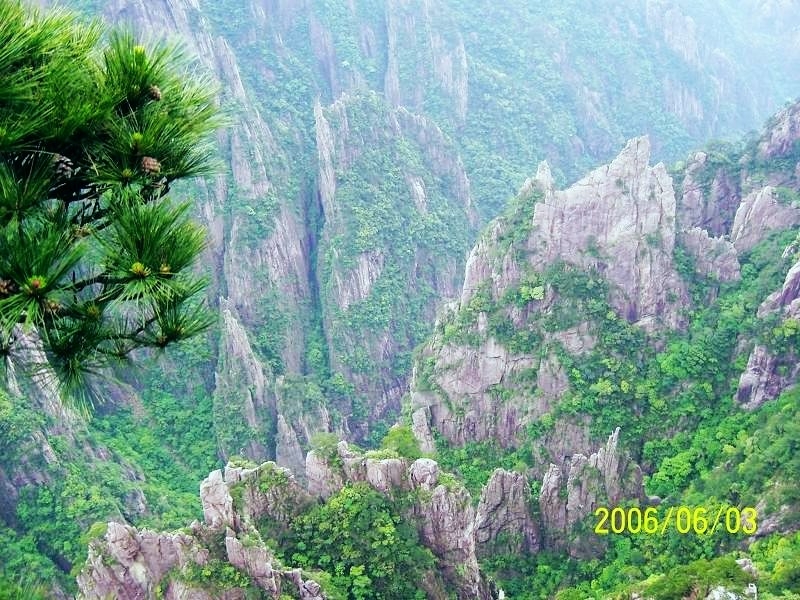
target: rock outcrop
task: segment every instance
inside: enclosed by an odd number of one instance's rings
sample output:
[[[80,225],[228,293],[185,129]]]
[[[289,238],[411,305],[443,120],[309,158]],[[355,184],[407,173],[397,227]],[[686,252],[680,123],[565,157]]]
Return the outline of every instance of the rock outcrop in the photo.
[[[767,401],[775,398],[783,391],[797,382],[800,377],[800,348],[789,348],[786,353],[778,354],[761,344],[756,344],[751,353],[746,367],[740,378],[736,395],[736,399],[744,408],[751,409],[757,408]],[[777,317],[779,325],[791,328],[787,333],[794,336],[793,340],[800,337],[800,296],[800,259],[790,269],[781,288],[770,295],[759,307],[758,316],[763,319],[769,316]],[[787,254],[797,252],[799,245],[793,244],[787,250]]]
[[[476,524],[489,534],[480,536],[486,543],[499,541],[501,532],[509,534],[517,524],[525,524],[529,548],[535,549],[539,538],[527,504],[529,489],[521,475],[499,474],[509,482],[492,486],[481,503],[484,508],[477,519],[468,492],[449,475],[446,481],[440,474],[437,463],[431,459],[373,458],[353,450],[343,441],[328,459],[309,453],[307,478],[310,486],[307,492],[288,471],[269,461],[257,467],[227,466],[224,471],[213,471],[201,485],[200,494],[205,520],[179,533],[157,533],[111,522],[103,537],[92,542],[87,561],[77,580],[84,600],[107,598],[133,599],[153,597],[158,589],[164,598],[240,598],[245,588],[233,586],[222,590],[210,576],[204,583],[193,575],[199,568],[218,569],[220,564],[231,565],[268,598],[277,598],[290,587],[304,600],[322,600],[325,592],[314,581],[304,580],[299,570],[285,569],[263,542],[258,526],[269,528],[270,535],[287,528],[293,519],[311,507],[317,498],[325,498],[350,483],[365,482],[390,498],[405,495],[406,517],[416,524],[421,542],[437,556],[439,571],[418,584],[433,598],[446,598],[446,591],[453,591],[460,600],[490,600],[498,596],[477,567]],[[494,523],[491,516],[502,515],[502,522]]]
[[[778,199],[776,191],[772,186],[766,186],[750,193],[742,201],[736,213],[731,232],[731,239],[738,252],[743,252],[752,248],[770,232],[787,228],[800,223],[800,202],[784,205]]]
[[[677,328],[680,324],[679,301],[685,297],[685,286],[675,270],[672,257],[676,231],[676,201],[671,179],[662,164],[649,167],[650,145],[647,137],[631,140],[619,155],[609,165],[601,167],[563,191],[546,190],[545,200],[534,207],[532,231],[524,247],[530,251],[530,265],[538,271],[559,260],[584,268],[596,268],[611,285],[611,303],[618,313],[629,321],[652,327]]]
[[[619,428],[609,438],[606,445],[588,457],[582,454],[573,454],[566,469],[551,463],[541,485],[539,502],[547,544],[552,547],[567,547],[572,555],[591,555],[593,545],[597,543],[595,535],[572,539],[567,535],[574,525],[589,515],[600,505],[612,507],[624,500],[645,500],[641,469],[621,453],[619,447]]]
[[[617,158],[563,191],[556,190],[549,167],[544,162],[521,189],[515,213],[493,222],[470,253],[459,304],[445,308],[416,368],[410,396],[415,434],[426,448],[433,430],[455,445],[472,441],[495,440],[503,447],[517,447],[523,440],[526,426],[548,414],[569,388],[569,380],[557,356],[562,349],[574,356],[591,352],[596,343],[591,320],[543,332],[536,323],[557,311],[562,300],[543,280],[534,299],[524,307],[510,305],[504,313],[516,331],[530,331],[537,343],[530,342],[525,351],[512,351],[493,334],[486,313],[479,312],[468,333],[476,342],[452,343],[445,334],[450,326],[486,294],[492,303],[501,301],[532,273],[541,279],[549,268],[566,264],[582,272],[590,272],[609,284],[609,302],[616,315],[652,333],[683,326],[682,307],[688,303],[687,287],[678,274],[673,256],[677,234],[676,199],[672,183],[663,165],[649,166],[650,146],[646,137],[630,141]],[[700,232],[697,249],[713,246],[720,254],[710,259],[706,269],[724,279],[738,277],[738,263],[727,242],[710,240]],[[548,451],[553,458],[565,450],[556,439]],[[589,452],[582,441],[565,453]],[[577,433],[570,437],[576,444],[586,436]],[[518,238],[510,247],[504,240]]]
[[[735,246],[728,240],[723,237],[711,237],[708,231],[699,227],[694,227],[683,232],[680,238],[683,246],[693,259],[696,272],[719,282],[732,282],[740,279],[740,267]]]
[[[440,570],[447,583],[446,588],[456,591],[458,598],[493,598],[490,587],[478,569],[475,533],[475,514],[469,493],[461,485],[454,482],[446,484],[441,481],[438,464],[431,459],[421,458],[414,461],[400,458],[375,459],[352,450],[346,442],[339,442],[335,455],[325,458],[313,451],[308,454],[306,476],[309,482],[309,491],[317,497],[325,498],[335,493],[347,483],[366,482],[375,489],[391,497],[403,492],[411,493],[415,499],[405,516],[416,523],[421,542],[430,549],[437,558]]]
[[[478,558],[507,554],[537,553],[541,546],[541,542],[539,526],[531,516],[531,490],[525,475],[496,468],[484,488],[476,511],[475,524],[475,534]]]
[[[290,473],[269,462],[257,468],[227,467],[224,473],[215,470],[201,485],[200,493],[205,523],[194,522],[184,533],[156,533],[113,522],[109,523],[104,536],[91,543],[87,561],[78,578],[79,598],[88,600],[112,597],[127,600],[161,597],[169,600],[219,598],[234,600],[242,598],[249,591],[258,590],[267,597],[277,599],[290,588],[303,600],[324,600],[325,596],[318,583],[303,578],[299,570],[283,568],[263,542],[254,522],[265,515],[285,521],[304,507],[304,497],[297,494],[299,488]],[[213,576],[221,563],[231,565],[241,574],[243,585],[223,584]],[[196,574],[203,569],[213,574],[200,577]]]

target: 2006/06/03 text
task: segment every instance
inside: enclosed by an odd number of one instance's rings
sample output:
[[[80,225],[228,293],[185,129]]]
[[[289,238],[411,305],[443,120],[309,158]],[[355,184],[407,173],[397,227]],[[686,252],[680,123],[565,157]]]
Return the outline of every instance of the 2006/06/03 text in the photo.
[[[663,535],[672,529],[681,534],[712,535],[719,530],[734,534],[754,535],[757,531],[757,510],[753,507],[739,508],[722,504],[718,508],[710,510],[705,507],[674,506],[663,509],[652,507],[642,509],[638,507],[598,507],[593,513],[598,519],[593,531],[599,535],[630,533],[634,534]]]

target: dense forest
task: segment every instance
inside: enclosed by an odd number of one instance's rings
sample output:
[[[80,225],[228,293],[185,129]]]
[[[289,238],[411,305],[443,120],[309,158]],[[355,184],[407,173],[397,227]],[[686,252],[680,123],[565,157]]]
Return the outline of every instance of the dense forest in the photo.
[[[790,3],[646,1],[533,3],[515,0],[496,5],[455,0],[387,0],[264,2],[71,1],[56,6],[0,1],[0,598],[585,599],[800,598],[800,154],[798,11]]]

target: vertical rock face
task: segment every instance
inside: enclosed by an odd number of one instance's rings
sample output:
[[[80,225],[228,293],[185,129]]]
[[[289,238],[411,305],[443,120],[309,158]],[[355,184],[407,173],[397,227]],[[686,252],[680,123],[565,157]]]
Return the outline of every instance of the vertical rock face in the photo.
[[[534,522],[531,516],[531,492],[525,475],[496,468],[482,492],[476,512],[475,523],[475,535],[477,547],[477,554],[479,558],[505,554],[535,553],[540,549],[541,542],[538,524]]]
[[[520,445],[526,426],[548,413],[570,387],[555,348],[562,348],[574,356],[590,352],[595,344],[592,323],[587,321],[560,331],[544,331],[538,344],[539,352],[512,352],[490,333],[486,314],[479,313],[470,333],[479,343],[448,343],[443,332],[486,293],[495,303],[514,291],[527,272],[543,273],[553,265],[565,264],[596,273],[609,283],[611,308],[621,317],[651,332],[683,326],[680,310],[688,302],[685,284],[676,271],[673,256],[676,239],[676,200],[671,180],[662,165],[649,166],[650,150],[647,138],[631,140],[613,162],[596,170],[566,190],[556,191],[547,163],[540,164],[536,177],[527,181],[520,192],[518,214],[492,223],[469,255],[460,304],[444,311],[436,331],[417,365],[410,395],[416,432],[426,445],[426,424],[453,444],[494,439],[504,448]],[[532,329],[538,320],[558,309],[559,298],[543,284],[538,297],[523,309],[509,307],[505,313],[516,330]],[[738,264],[723,256],[710,266],[733,278],[738,272]],[[563,445],[553,438],[550,456],[564,452]],[[578,445],[585,436],[578,434],[569,438]],[[514,236],[520,240],[510,247],[504,241]],[[581,445],[568,449],[568,454],[586,449]],[[535,387],[528,382],[535,371]]]
[[[79,597],[89,600],[112,597],[127,600],[154,597],[157,585],[166,573],[177,566],[183,567],[193,561],[203,565],[208,559],[208,550],[201,548],[191,536],[182,534],[158,534],[111,522],[103,539],[91,545],[86,565],[78,577]]]
[[[465,121],[468,105],[468,70],[466,50],[461,35],[447,36],[443,33],[449,23],[438,14],[442,8],[435,3],[416,0],[387,0],[385,13],[387,53],[388,59],[384,85],[385,94],[391,105],[408,107],[417,112],[422,112],[424,102],[439,91],[450,102],[452,112],[460,123]],[[410,77],[409,64],[415,64],[418,70]]]
[[[749,250],[769,232],[786,228],[800,223],[800,201],[785,206],[779,202],[776,191],[772,186],[766,186],[747,195],[742,201],[736,213],[731,232],[731,238],[738,252],[743,252]]]
[[[236,114],[230,129],[217,135],[221,153],[228,158],[228,173],[191,185],[201,217],[209,227],[211,242],[202,262],[213,275],[209,301],[220,308],[220,342],[216,351],[216,379],[209,382],[214,394],[221,455],[244,453],[258,459],[277,456],[295,468],[301,467],[296,448],[305,440],[308,424],[284,418],[280,436],[276,436],[276,421],[285,404],[276,395],[274,373],[264,364],[262,348],[255,348],[261,332],[266,326],[279,330],[274,347],[267,349],[286,371],[297,373],[303,370],[304,342],[311,294],[309,238],[303,212],[297,210],[301,191],[287,192],[291,171],[285,144],[277,140],[258,108],[254,92],[244,84],[238,59],[228,40],[212,33],[213,27],[196,2],[152,2],[113,0],[104,4],[103,14],[109,22],[129,24],[144,35],[177,36],[215,77],[223,90],[221,102]],[[276,5],[274,15],[265,15],[263,8],[251,7],[257,20],[273,19],[287,24],[293,10]],[[312,432],[330,427],[326,419],[315,420]],[[296,332],[290,343],[285,331]],[[233,370],[243,375],[239,378],[231,376]]]
[[[503,153],[487,142],[484,128],[506,120],[505,99],[493,107],[494,90],[516,80],[534,78],[533,70],[520,77],[482,55],[483,40],[463,11],[445,2],[390,0],[365,7],[352,2],[331,6],[310,2],[245,2],[240,9],[245,18],[235,22],[215,7],[192,1],[108,0],[102,7],[108,21],[132,23],[137,31],[180,36],[216,76],[223,90],[222,102],[236,114],[232,128],[219,136],[220,147],[231,166],[226,174],[194,186],[199,211],[209,227],[213,243],[204,260],[214,273],[210,302],[229,301],[231,318],[220,312],[224,327],[240,321],[256,360],[271,364],[263,373],[276,398],[269,401],[268,422],[251,424],[260,418],[249,388],[224,375],[227,366],[217,347],[212,358],[220,387],[208,376],[207,387],[228,400],[224,409],[242,424],[240,443],[221,448],[223,456],[242,450],[254,458],[273,457],[298,469],[308,434],[332,428],[322,411],[300,424],[274,383],[279,374],[323,379],[338,372],[355,388],[356,406],[326,398],[343,417],[342,433],[364,438],[369,427],[362,424],[396,408],[408,381],[411,349],[421,341],[440,299],[455,296],[463,255],[473,224],[472,193],[462,159],[483,164],[485,156],[504,164]],[[611,19],[613,26],[649,42],[646,30],[653,32],[653,49],[674,51],[682,64],[704,70],[715,86],[736,85],[742,74],[710,59],[724,53],[704,44],[701,23],[666,2],[651,1],[644,7],[630,3]],[[563,75],[561,86],[546,93],[575,97],[583,120],[553,155],[578,156],[587,146],[605,154],[622,135],[606,98],[581,78],[556,27],[541,25],[541,40],[553,44],[546,63]],[[614,250],[643,253],[635,273],[606,265],[626,283],[614,300],[626,315],[648,327],[677,318],[656,282],[673,283],[659,253],[621,240]],[[669,113],[695,132],[717,112],[722,93],[683,83],[666,71],[653,81]],[[386,149],[398,144],[399,168],[395,213],[414,205],[416,214],[398,225],[383,215],[366,214],[353,198],[374,198],[378,181],[352,181],[354,172],[388,178],[389,167],[358,162],[369,149]],[[431,241],[421,248],[401,248],[385,240],[375,243],[373,228],[407,231],[416,239]],[[538,214],[541,224],[559,227],[558,219],[569,218],[569,200],[559,202],[560,214]],[[352,101],[373,91],[382,97],[379,108]],[[403,289],[415,302],[390,304],[391,290]],[[556,249],[544,261],[579,251],[580,245]],[[327,342],[318,361],[318,333],[310,322],[318,322]],[[733,272],[728,260],[708,267],[711,274]],[[529,49],[520,49],[520,66],[534,65]],[[503,275],[513,279],[517,265],[508,259]],[[646,190],[633,200],[629,208],[641,210]],[[637,236],[651,235],[650,225],[641,221]],[[544,112],[531,99],[529,114]],[[482,178],[483,167],[473,169],[473,178]],[[343,248],[355,239],[358,252]],[[668,256],[670,239],[659,245]],[[414,326],[398,327],[404,316]],[[465,232],[455,244],[448,237]]]
[[[768,185],[751,193],[741,202],[731,233],[731,238],[739,251],[748,250],[762,235],[800,223],[800,203],[797,199],[800,186],[800,104],[793,104],[771,119],[766,132],[758,142],[754,164],[767,170],[762,179],[781,187],[777,188]],[[800,374],[800,358],[795,347],[781,355],[777,355],[764,345],[758,344],[752,350],[746,367],[740,378],[736,398],[745,408],[754,409],[796,383]],[[782,287],[767,298],[758,309],[758,317],[777,316],[782,328],[800,319],[800,262],[796,262],[788,272]],[[797,240],[784,251],[784,259],[797,255],[798,245]],[[786,201],[788,190],[790,201]]]
[[[105,535],[91,543],[87,561],[78,578],[79,598],[86,600],[113,598],[136,600],[157,597],[161,594],[168,599],[244,598],[248,590],[234,586],[222,589],[213,581],[202,584],[188,574],[191,570],[204,567],[213,570],[218,561],[227,563],[249,578],[250,584],[267,597],[276,599],[291,589],[303,600],[323,600],[325,596],[316,582],[304,580],[299,570],[284,570],[263,542],[253,523],[265,515],[285,523],[311,500],[297,485],[289,472],[278,468],[274,463],[266,463],[257,469],[227,468],[223,477],[222,471],[213,471],[201,485],[200,494],[204,512],[204,524],[194,522],[186,533],[158,533],[110,522]]]
[[[795,103],[779,113],[773,119],[773,125],[768,128],[767,136],[761,140],[758,146],[758,156],[763,159],[778,158],[793,155],[797,158],[797,144],[800,139],[800,104]]]
[[[655,326],[674,328],[680,324],[677,301],[669,301],[668,295],[685,298],[685,286],[675,270],[672,260],[676,228],[676,202],[671,180],[662,164],[649,167],[650,145],[647,138],[637,138],[629,142],[617,158],[607,166],[596,170],[564,191],[555,192],[552,202],[545,201],[534,208],[533,230],[526,247],[533,252],[530,263],[538,270],[557,260],[599,269],[612,286],[611,302],[618,313],[630,321]],[[589,250],[594,244],[602,258],[594,258]]]
[[[777,355],[764,345],[757,344],[750,354],[747,365],[740,378],[735,399],[747,409],[755,409],[767,401],[775,398],[786,389],[797,382],[800,375],[800,349],[791,347],[787,353]],[[800,322],[800,259],[789,271],[781,288],[769,296],[759,307],[758,316],[764,318],[771,315],[776,316],[783,325]],[[797,243],[786,250],[793,253],[797,251]]]
[[[470,496],[464,488],[449,490],[442,484],[432,489],[415,508],[415,517],[422,522],[419,531],[421,541],[439,558],[444,576],[452,582],[458,598],[465,600],[469,598],[486,599],[494,597],[489,587],[479,570],[473,533],[474,521],[474,510],[470,503]]]
[[[800,371],[800,364],[786,365],[786,361],[774,355],[765,347],[761,345],[756,345],[749,356],[745,370],[740,377],[735,399],[746,409],[756,409],[764,403],[775,398],[797,380],[797,376]],[[784,375],[780,373],[780,367],[788,367]]]
[[[684,172],[678,217],[679,229],[690,230],[696,227],[706,231],[711,236],[719,237],[729,233],[738,207],[741,200],[741,180],[720,167],[711,173],[711,180],[708,184],[706,172],[711,166],[707,152],[696,152],[689,160]]]
[[[649,166],[650,146],[647,138],[637,138],[629,142],[617,158],[608,165],[597,169],[564,191],[554,191],[548,168],[541,167],[535,181],[544,193],[544,201],[534,204],[531,232],[524,244],[529,253],[530,266],[539,271],[559,260],[584,268],[597,268],[612,285],[612,306],[628,320],[652,327],[676,328],[680,323],[677,301],[668,299],[674,295],[685,300],[685,286],[675,270],[672,259],[676,233],[676,201],[671,179],[662,165]],[[485,246],[477,245],[468,260],[462,304],[469,300],[473,291],[486,281],[486,273],[498,271],[497,264],[491,257],[493,243],[484,241]],[[494,297],[498,297],[512,281],[494,276],[491,283]]]
[[[266,459],[272,453],[265,443],[272,434],[268,424],[275,421],[275,398],[270,389],[269,373],[265,373],[262,364],[256,357],[249,342],[247,333],[238,318],[234,308],[228,300],[221,300],[220,307],[222,318],[219,370],[216,374],[215,401],[215,413],[218,424],[219,447],[225,456],[240,454]]]
[[[455,294],[460,253],[418,235],[422,228],[461,231],[462,244],[473,220],[468,180],[457,154],[437,126],[402,109],[387,109],[377,96],[344,96],[325,110],[318,104],[315,109],[316,132],[319,161],[320,198],[325,223],[320,241],[322,306],[331,370],[342,374],[355,385],[355,394],[369,401],[371,419],[397,409],[407,381],[396,361],[420,341],[409,311],[432,317],[434,299]],[[363,435],[365,423],[347,422],[352,434]],[[399,286],[405,290],[403,296],[397,293]]]
[[[609,438],[606,445],[588,457],[582,454],[573,455],[566,470],[552,463],[543,479],[539,499],[543,527],[546,533],[546,543],[552,547],[568,547],[571,554],[584,553],[589,539],[574,539],[567,544],[569,530],[577,523],[592,513],[596,507],[602,505],[612,507],[624,499],[644,499],[641,469],[623,455],[618,447],[619,428]]]
[[[683,246],[693,258],[696,271],[704,276],[712,278],[717,281],[724,282],[736,281],[740,279],[740,267],[735,246],[729,241],[720,237],[710,237],[708,231],[695,227],[683,232],[681,239]]]

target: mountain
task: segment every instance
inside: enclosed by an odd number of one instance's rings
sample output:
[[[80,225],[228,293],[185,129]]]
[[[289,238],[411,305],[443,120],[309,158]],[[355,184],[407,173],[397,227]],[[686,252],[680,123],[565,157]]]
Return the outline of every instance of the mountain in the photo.
[[[600,459],[610,435],[626,453],[597,497],[641,496],[638,471],[679,489],[712,464],[683,455],[696,469],[676,479],[677,453],[691,443],[691,428],[723,426],[704,419],[736,378],[739,402],[753,408],[776,396],[794,379],[791,326],[776,322],[790,313],[792,282],[782,280],[792,255],[777,261],[789,237],[766,241],[766,233],[795,223],[793,153],[797,130],[793,109],[774,119],[756,148],[717,143],[671,172],[650,162],[678,159],[708,139],[748,131],[792,95],[799,50],[791,12],[782,3],[750,2],[740,12],[723,3],[639,2],[488,5],[458,2],[75,2],[73,7],[142,32],[178,35],[219,80],[233,125],[218,136],[228,170],[175,191],[196,200],[197,216],[210,228],[210,246],[200,268],[212,278],[209,297],[220,322],[207,336],[164,356],[139,355],[134,369],[120,368],[103,390],[106,402],[88,424],[45,389],[27,389],[3,399],[4,431],[10,431],[0,475],[5,497],[0,505],[10,573],[30,565],[70,593],[69,571],[81,569],[91,523],[112,518],[136,527],[176,528],[200,516],[195,483],[236,455],[291,468],[300,486],[309,486],[305,455],[320,432],[375,447],[406,407],[424,451],[437,450],[442,469],[458,470],[476,501],[495,466],[525,465],[528,489],[568,497],[565,506],[550,505],[550,529],[532,517],[526,548],[556,549],[576,519],[566,486]],[[707,338],[707,330],[740,320],[783,283],[789,291],[764,307],[747,331],[764,335],[757,346],[741,329]],[[572,187],[564,185],[604,161],[612,161]],[[546,158],[549,164],[526,182],[533,165]],[[696,380],[721,365],[713,383]],[[701,348],[696,365],[679,358]],[[443,301],[461,298],[437,318]],[[488,523],[489,542],[503,527]],[[677,433],[672,445],[657,440]]]
[[[783,537],[796,565],[800,524],[796,448],[797,378],[800,373],[797,314],[800,303],[800,182],[797,171],[799,103],[776,115],[763,135],[725,153],[695,152],[681,169],[669,174],[661,162],[651,167],[647,137],[632,139],[615,159],[564,190],[556,190],[545,162],[503,215],[490,223],[469,256],[460,300],[444,308],[433,333],[416,358],[406,423],[390,430],[381,450],[363,451],[346,442],[318,439],[306,458],[302,480],[274,464],[233,463],[212,473],[200,486],[205,521],[180,534],[159,534],[114,524],[94,543],[78,581],[85,598],[134,597],[157,585],[165,596],[236,597],[234,590],[258,589],[275,598],[294,585],[301,598],[355,596],[359,572],[375,579],[363,584],[366,597],[422,591],[427,598],[456,598],[547,597],[568,584],[577,595],[665,598],[739,596],[737,590],[755,581],[766,597],[794,584],[793,567],[769,565],[770,544]],[[726,521],[727,535],[691,538],[670,530],[668,551],[650,535],[598,536],[595,509],[625,504],[662,512],[684,506],[756,512],[748,541]],[[348,562],[350,544],[373,539],[377,509],[371,493],[396,527],[411,526],[406,542],[419,553],[390,569],[414,585],[399,592],[398,579],[377,576],[388,564],[363,558]],[[225,564],[234,566],[241,580],[221,575]],[[749,552],[745,562],[732,560],[735,549]],[[338,525],[318,521],[334,514],[344,520]],[[205,565],[211,574],[198,578],[195,571]],[[301,574],[286,570],[288,564],[305,568]]]
[[[789,541],[782,553],[795,561],[800,550],[797,475],[797,378],[800,373],[797,309],[800,304],[800,181],[797,170],[799,103],[776,115],[764,134],[724,153],[695,152],[681,169],[669,174],[661,162],[651,167],[648,138],[633,138],[616,158],[564,190],[557,190],[545,162],[503,215],[490,223],[468,257],[461,299],[444,308],[433,333],[416,358],[406,424],[391,429],[380,450],[363,451],[346,442],[318,439],[306,458],[302,481],[277,465],[232,462],[208,476],[200,488],[205,521],[179,534],[159,534],[113,523],[93,544],[78,581],[85,598],[134,597],[157,587],[165,597],[235,597],[249,588],[276,598],[289,589],[302,598],[356,597],[358,573],[367,573],[362,593],[410,598],[416,589],[428,598],[462,598],[545,598],[570,583],[578,597],[687,597],[740,597],[735,590],[756,581],[766,597],[795,585],[797,570],[770,560],[775,552],[760,539]],[[670,532],[668,548],[644,534],[603,539],[592,525],[598,507],[627,503],[664,512],[670,506],[700,506],[712,513],[729,503],[758,514],[749,541],[730,533],[705,540]],[[419,552],[390,563],[359,557],[357,543],[371,540],[379,513],[374,502],[390,515],[391,530]],[[389,567],[413,587],[398,589],[399,580],[376,575]],[[736,562],[729,553],[737,548],[749,555]],[[344,520],[338,527],[323,520],[334,515]]]

